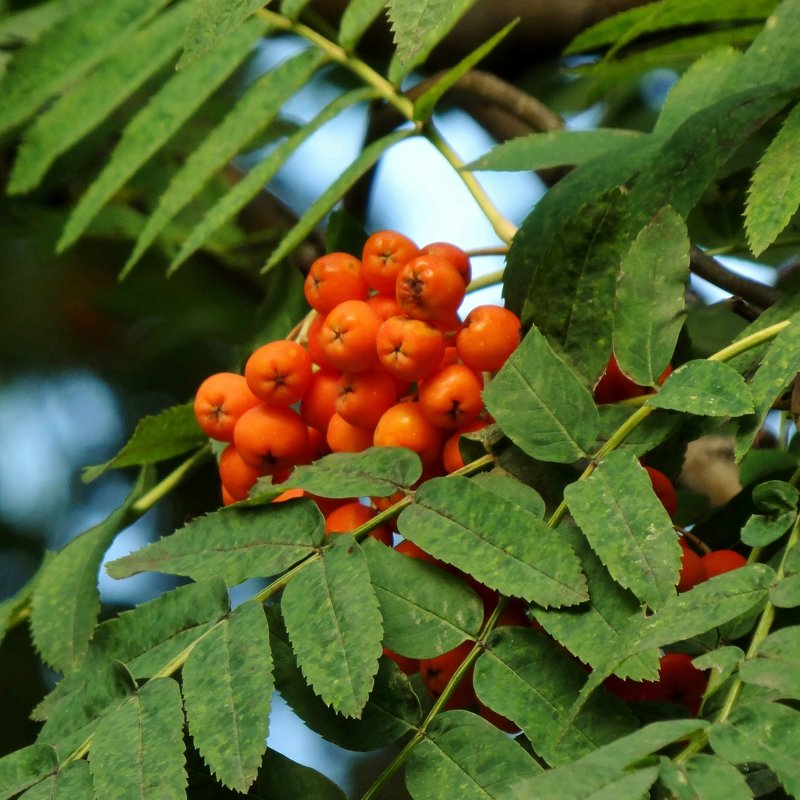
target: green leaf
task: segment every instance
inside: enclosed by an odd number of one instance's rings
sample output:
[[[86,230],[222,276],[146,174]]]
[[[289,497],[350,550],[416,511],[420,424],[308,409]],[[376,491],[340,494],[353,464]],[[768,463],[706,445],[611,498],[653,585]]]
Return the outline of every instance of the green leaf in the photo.
[[[396,85],[416,67],[424,62],[435,47],[473,5],[476,0],[403,0],[387,0],[387,11],[395,41],[396,51],[389,65],[388,76],[390,81]]]
[[[581,164],[614,151],[624,151],[634,139],[640,138],[644,135],[637,131],[613,128],[597,128],[589,130],[559,130],[517,137],[497,145],[484,155],[467,165],[464,169],[474,171],[526,171]]]
[[[712,670],[708,682],[708,692],[713,692],[731,676],[744,658],[744,652],[737,646],[723,646],[705,653],[693,659],[692,664],[700,670]]]
[[[639,723],[621,700],[605,693],[597,693],[565,730],[561,730],[572,701],[584,682],[586,673],[574,660],[543,633],[527,628],[504,627],[496,630],[487,643],[486,651],[476,662],[473,683],[477,694],[482,702],[521,726],[537,753],[550,765],[567,763],[634,730]]]
[[[535,489],[501,471],[481,472],[470,479],[482,488],[487,489],[497,495],[523,508],[541,519],[545,517],[546,508],[545,501]]]
[[[626,438],[619,448],[638,456],[644,455],[670,437],[677,429],[683,420],[678,413],[649,414]],[[636,406],[614,403],[602,404],[598,407],[600,422],[600,429],[594,452],[607,442],[617,431],[637,410]]]
[[[349,719],[336,713],[309,687],[298,666],[278,609],[275,605],[267,610],[270,627],[270,638],[275,667],[275,681],[277,690],[308,727],[328,740],[348,750],[371,751],[389,744],[411,731],[422,719],[419,701],[411,687],[408,679],[390,659],[381,657],[373,689],[359,719]]]
[[[222,121],[189,155],[159,199],[158,206],[148,220],[136,243],[134,250],[123,267],[121,275],[126,275],[169,222],[197,195],[212,176],[223,167],[274,121],[289,98],[306,85],[326,59],[316,48],[309,48],[286,60],[251,84],[242,96],[228,112]]]
[[[770,595],[770,600],[772,604],[780,608],[790,608],[800,605],[800,547],[796,544],[788,551],[784,564],[784,576],[773,589]]]
[[[531,322],[553,343],[558,343],[575,371],[584,376],[587,384],[593,384],[606,367],[611,347],[614,316],[612,299],[622,260],[630,245],[625,230],[629,224],[626,195],[618,186],[595,197],[587,203],[568,221],[562,235],[539,249],[538,265],[529,285],[521,316],[524,325]],[[539,300],[544,294],[549,298],[546,304]]]
[[[314,553],[324,540],[323,520],[315,504],[303,498],[299,501],[252,507],[228,507],[196,519],[175,533],[105,566],[110,577],[121,578],[146,571],[157,571],[187,576],[197,581],[220,575],[230,587],[252,577],[267,577],[280,573],[298,561]]]
[[[778,703],[763,703],[759,705],[736,708],[725,722],[719,722],[712,726],[709,732],[710,743],[715,752],[731,763],[760,762],[767,764],[776,774],[789,795],[800,796],[800,712]]]
[[[613,450],[586,479],[569,485],[564,496],[573,517],[584,533],[592,548],[617,582],[653,609],[661,608],[674,595],[680,569],[681,551],[668,514],[654,493],[649,476],[631,453]]]
[[[800,491],[791,484],[783,481],[774,480],[759,484],[753,489],[752,498],[757,509],[767,513],[751,515],[740,532],[742,542],[751,546],[763,547],[779,539],[794,523],[797,516],[797,508],[800,497]]]
[[[348,533],[336,537],[331,547],[323,551],[321,558],[310,562],[286,587],[281,603],[287,630],[302,671],[309,683],[325,702],[344,716],[355,717],[360,716],[370,694],[381,654],[382,624],[378,600],[370,581],[369,569],[362,549]]]
[[[279,752],[269,749],[266,754],[259,774],[249,796],[268,798],[312,798],[316,800],[346,800],[346,796],[340,788],[327,777],[314,769],[296,763]]]
[[[338,35],[339,44],[347,51],[351,51],[358,43],[363,35],[382,12],[385,5],[385,0],[350,0],[341,17]]]
[[[265,272],[275,266],[279,261],[292,252],[358,180],[363,175],[376,163],[383,154],[395,144],[416,134],[412,128],[396,131],[369,144],[358,155],[340,174],[337,178],[312,204],[271,254],[263,269]]]
[[[0,40],[4,47],[18,45],[22,42],[29,43],[35,40],[44,32],[77,10],[89,4],[92,0],[46,0],[29,8],[13,13],[3,12],[0,18]]]
[[[50,746],[39,744],[33,744],[17,750],[0,758],[0,800],[6,800],[40,781],[58,769],[59,763],[55,750]]]
[[[30,789],[23,795],[26,800],[71,800],[71,798],[89,798],[94,797],[92,779],[89,764],[85,761],[74,761],[59,769],[57,773],[47,778]]]
[[[516,18],[462,59],[453,67],[448,70],[429,88],[424,91],[414,102],[414,119],[418,121],[427,121],[432,115],[436,106],[443,95],[464,75],[492,51],[520,21]]]
[[[193,254],[220,227],[232,218],[269,183],[293,152],[323,125],[354,104],[374,98],[374,89],[362,88],[338,96],[313,118],[276,147],[253,167],[212,207],[186,237],[178,254],[171,263],[168,272],[173,272]]]
[[[67,673],[80,663],[87,651],[100,609],[100,600],[97,575],[103,556],[113,540],[136,516],[132,511],[132,506],[148,487],[149,479],[143,474],[122,505],[102,522],[73,539],[57,553],[48,559],[39,576],[32,597],[31,628],[35,645],[44,660],[59,672]]]
[[[730,366],[722,362],[699,359],[685,363],[674,371],[665,382],[660,391],[648,398],[645,405],[657,408],[669,409],[697,415],[719,417],[742,416],[753,412],[752,395],[742,376]]]
[[[741,420],[737,436],[735,455],[737,462],[749,451],[773,404],[789,386],[798,372],[798,361],[800,357],[800,315],[793,315],[790,324],[779,333],[770,345],[760,365],[750,380],[749,385],[752,394],[755,416]]]
[[[155,154],[192,114],[249,54],[266,26],[259,20],[253,19],[222,40],[211,52],[185,69],[173,75],[127,125],[120,140],[100,174],[81,198],[68,220],[57,246],[60,252],[75,242],[102,208],[151,156]]]
[[[626,770],[649,755],[674,742],[679,741],[707,727],[709,723],[694,719],[683,719],[651,723],[596,750],[577,760],[544,772],[527,782],[521,782],[510,796],[513,800],[538,797],[556,797],[560,800],[580,800],[593,798],[607,787],[611,787],[626,774]]]
[[[207,438],[198,425],[193,412],[193,403],[189,403],[168,408],[158,414],[142,418],[138,423],[131,437],[118,454],[103,464],[85,468],[82,475],[83,482],[91,482],[110,469],[152,464],[186,453],[206,442]]]
[[[540,519],[525,509],[462,477],[452,476],[429,480],[415,492],[413,504],[402,511],[398,519],[398,531],[428,553],[472,575],[482,583],[507,595],[517,596],[546,607],[577,604],[586,599],[586,584],[576,555],[568,543],[564,541]]]
[[[413,658],[431,658],[457,646],[467,639],[476,636],[483,621],[484,609],[481,599],[463,580],[419,559],[410,558],[368,537],[363,546],[383,620],[384,645],[396,653]]]
[[[720,99],[724,92],[721,88],[737,66],[742,56],[740,51],[728,46],[724,46],[710,51],[693,63],[676,82],[669,91],[660,112],[653,131],[656,136],[670,136],[690,117]]]
[[[679,764],[663,756],[659,775],[661,783],[672,793],[675,800],[750,800],[753,796],[743,775],[734,767],[716,756],[701,753],[693,755],[685,764]]]
[[[177,65],[179,70],[184,68],[204,55],[216,45],[220,39],[232,33],[254,13],[268,4],[269,0],[216,0],[201,0],[194,6],[199,6],[183,38],[183,53]]]
[[[0,81],[0,94],[4,100],[0,113],[0,133],[24,121],[52,96],[75,81],[115,50],[125,38],[166,4],[166,0],[118,0],[113,3],[94,3],[78,7],[67,17],[48,29],[32,44],[20,51],[10,63]]]
[[[191,3],[181,3],[158,17],[149,25],[124,42],[116,51],[70,91],[63,95],[35,120],[26,132],[19,148],[7,189],[10,194],[25,192],[37,186],[57,157],[79,141],[105,119],[160,69],[170,62],[177,50],[179,37],[191,12]]]
[[[36,572],[15,594],[0,602],[0,645],[6,634],[10,629],[24,620],[30,613],[32,595],[38,581],[45,567],[54,554],[46,552],[42,562]]]
[[[689,274],[689,253],[690,245],[684,220],[667,205],[658,212],[642,230],[623,259],[614,300],[614,328],[613,332],[614,352],[622,371],[640,385],[654,386],[671,359],[685,316],[685,292]]]
[[[332,453],[317,460],[312,465],[296,467],[291,477],[281,484],[282,488],[300,487],[313,494],[334,498],[347,498],[363,496],[388,497],[400,490],[406,489],[419,480],[422,472],[421,462],[417,454],[405,448],[395,447],[372,447],[358,453]]]
[[[482,394],[487,408],[507,436],[529,455],[542,460],[570,463],[584,456],[596,439],[599,425],[599,416],[591,394],[565,362],[556,354],[540,331],[534,326]]]
[[[723,4],[710,0],[661,0],[642,7],[628,9],[605,19],[577,35],[566,50],[568,54],[587,51],[601,46],[615,44],[619,47],[645,34],[676,27],[683,27],[698,23],[761,19],[769,14],[776,5],[777,0],[731,0]]]
[[[147,683],[125,704],[102,720],[92,741],[90,752],[90,765],[97,797],[114,797],[122,800],[152,798],[167,800],[185,798],[186,776],[184,769],[183,712],[178,684],[170,678],[158,678]]]
[[[441,714],[436,717],[417,746],[411,752],[406,765],[406,785],[411,796],[417,800],[432,800],[436,798],[458,798],[462,800],[482,800],[505,797],[508,790],[518,782],[541,772],[541,768],[517,743],[481,717],[466,711],[457,710]]]
[[[201,583],[191,583],[172,590],[100,624],[96,629],[83,664],[59,682],[54,689],[36,708],[33,715],[34,719],[49,719],[72,692],[83,692],[87,684],[97,680],[100,671],[114,682],[114,674],[108,675],[110,662],[118,661],[128,665],[135,677],[149,677],[166,665],[184,649],[195,641],[212,625],[229,612],[228,589],[220,578]]]
[[[564,522],[559,526],[558,533],[570,542],[580,557],[582,568],[587,578],[590,598],[588,603],[567,613],[562,613],[556,610],[532,609],[533,616],[545,630],[581,661],[591,667],[601,664],[613,655],[617,640],[634,616],[641,613],[640,603],[633,594],[623,588],[613,580],[580,531]],[[658,651],[640,653],[626,661],[621,669],[616,672],[619,677],[634,680],[658,680]]]
[[[263,607],[259,602],[246,602],[235,609],[229,619],[223,621],[196,644],[182,669],[182,686],[189,729],[196,746],[211,770],[222,784],[244,794],[256,778],[265,748],[273,684],[269,631]]]
[[[757,649],[756,657],[744,661],[739,668],[739,674],[743,681],[773,690],[785,697],[800,699],[800,626],[792,626],[772,632]]]

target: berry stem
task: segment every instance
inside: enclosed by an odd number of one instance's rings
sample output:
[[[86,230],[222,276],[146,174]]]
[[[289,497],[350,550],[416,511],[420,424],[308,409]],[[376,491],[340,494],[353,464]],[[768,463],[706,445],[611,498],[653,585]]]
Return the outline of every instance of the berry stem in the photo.
[[[504,274],[504,270],[500,270],[494,271],[483,276],[473,279],[467,287],[466,291],[468,294],[477,291],[481,289],[501,283]]]

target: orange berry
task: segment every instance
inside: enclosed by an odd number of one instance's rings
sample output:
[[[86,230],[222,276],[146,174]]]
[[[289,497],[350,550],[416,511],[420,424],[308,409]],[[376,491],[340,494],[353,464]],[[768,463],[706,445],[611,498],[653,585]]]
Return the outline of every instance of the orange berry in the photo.
[[[397,301],[405,313],[412,318],[430,321],[450,321],[456,313],[465,295],[466,286],[459,272],[446,260],[434,255],[421,255],[404,264],[397,277],[396,292]]]
[[[232,441],[235,424],[244,412],[260,404],[260,400],[252,393],[244,377],[235,373],[221,372],[210,376],[203,381],[197,391],[194,401],[194,414],[202,430],[210,437],[220,441]]]
[[[339,304],[328,314],[320,330],[319,342],[324,358],[342,372],[357,372],[370,369],[377,365],[376,336],[384,320],[365,301],[351,300]]]
[[[379,293],[369,297],[366,302],[385,320],[394,316],[399,316],[403,314],[402,310],[397,302],[393,291],[391,295]]]
[[[415,243],[407,237],[395,231],[389,230],[382,230],[372,234],[365,243],[362,255],[362,274],[370,287],[385,294],[394,294],[397,276],[401,268],[419,252]]]
[[[449,262],[460,274],[465,285],[470,283],[471,279],[471,266],[469,256],[460,248],[452,244],[444,242],[435,242],[424,246],[420,251],[420,255],[425,255],[429,254],[438,256]]]
[[[264,402],[271,405],[291,405],[301,399],[309,386],[312,375],[312,360],[307,350],[295,342],[288,340],[278,340],[263,345],[253,352],[246,363],[244,372],[246,380],[252,392]]]
[[[324,355],[320,346],[319,337],[321,329],[326,317],[319,315],[314,318],[309,327],[307,333],[307,346],[308,352],[313,362],[323,369],[332,370],[334,369],[333,365],[328,362]]]
[[[305,492],[302,488],[292,488],[286,490],[274,498],[271,502],[278,503],[307,496]]]
[[[373,441],[376,446],[392,446],[405,447],[417,453],[425,466],[432,466],[440,459],[443,440],[443,432],[427,420],[418,403],[406,402],[396,404],[388,409],[381,417],[375,429]]]
[[[248,464],[243,460],[233,444],[229,444],[223,451],[220,456],[218,467],[221,481],[223,486],[236,501],[244,500],[248,497],[249,491],[259,478],[267,473]]]
[[[309,446],[310,460],[314,461],[330,453],[330,450],[328,446],[325,433],[311,426],[307,426],[309,441]]]
[[[395,662],[402,672],[407,675],[413,674],[419,671],[419,660],[403,656],[400,655],[384,647],[383,650],[383,654],[388,658]]]
[[[682,552],[681,559],[681,565],[677,587],[678,593],[690,590],[691,588],[707,579],[706,571],[702,560],[700,556],[686,544],[683,538],[679,540]]]
[[[434,372],[440,364],[445,352],[445,342],[443,334],[430,323],[403,316],[396,316],[385,320],[379,328],[376,338],[376,348],[379,361],[390,374],[405,381],[417,381]]]
[[[325,521],[326,533],[348,533],[368,522],[376,516],[377,512],[373,509],[357,501],[343,504],[326,516]],[[392,547],[393,537],[391,529],[385,525],[379,525],[368,534],[387,546]]]
[[[360,452],[373,445],[373,435],[372,431],[352,425],[337,413],[334,413],[329,422],[326,435],[327,444],[332,452]]]
[[[224,485],[221,485],[221,494],[223,505],[227,506],[238,502],[236,498],[226,489]]]
[[[722,549],[707,553],[701,558],[707,577],[711,578],[729,571],[743,567],[747,565],[747,559],[736,551],[726,549]]]
[[[677,508],[677,495],[673,485],[667,476],[658,470],[645,465],[645,469],[648,473],[655,493],[658,498],[671,518],[674,518]]]
[[[498,371],[521,341],[521,323],[515,314],[504,307],[492,305],[477,306],[469,313],[456,337],[456,347],[463,363],[478,371]]]
[[[269,473],[274,473],[307,461],[309,457],[309,442],[306,424],[296,412],[289,408],[281,406],[268,406],[261,404],[244,413],[234,429],[234,442],[238,451],[245,463]]]
[[[368,286],[362,274],[360,261],[352,255],[340,251],[324,255],[313,262],[310,268],[304,284],[305,296],[310,306],[321,314],[326,314],[342,302],[348,300],[365,300],[368,293]]]
[[[420,673],[424,684],[430,696],[435,700],[441,695],[450,679],[472,649],[473,642],[465,641],[460,645],[434,658],[419,660]],[[444,707],[448,710],[468,708],[475,704],[476,698],[472,684],[472,677],[473,671],[471,667],[464,676]]]
[[[476,418],[483,408],[481,394],[483,387],[483,379],[471,369],[463,364],[454,364],[441,369],[425,379],[419,387],[419,403],[423,413],[429,421],[438,427],[449,429],[454,429],[464,426]]]
[[[335,403],[337,396],[337,390],[340,373],[326,370],[321,370],[314,373],[309,386],[300,404],[300,413],[304,421],[310,426],[322,432],[326,431],[331,417],[335,411]]]
[[[338,394],[335,406],[336,412],[353,426],[373,431],[380,417],[397,399],[397,389],[394,379],[383,369],[377,368],[367,371],[342,375],[338,383]]]
[[[448,437],[443,448],[443,462],[444,468],[447,473],[451,473],[463,467],[464,463],[460,450],[460,438],[463,434],[475,431],[487,426],[489,423],[481,419],[476,419],[471,422],[461,427]]]

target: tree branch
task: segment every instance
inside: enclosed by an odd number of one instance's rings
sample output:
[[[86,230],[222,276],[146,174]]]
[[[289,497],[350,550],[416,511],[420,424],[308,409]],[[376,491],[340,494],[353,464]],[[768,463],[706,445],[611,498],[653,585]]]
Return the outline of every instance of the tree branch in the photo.
[[[776,290],[757,281],[735,274],[727,269],[715,259],[706,253],[696,245],[692,245],[690,255],[690,269],[696,275],[708,281],[719,288],[743,299],[749,303],[763,310],[774,304],[780,296]]]

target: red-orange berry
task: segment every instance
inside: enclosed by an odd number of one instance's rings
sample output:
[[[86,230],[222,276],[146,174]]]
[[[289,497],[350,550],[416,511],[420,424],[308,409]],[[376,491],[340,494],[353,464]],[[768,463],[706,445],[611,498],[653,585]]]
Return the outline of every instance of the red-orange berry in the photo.
[[[707,579],[706,571],[702,560],[700,556],[686,544],[682,537],[680,543],[682,552],[681,559],[681,566],[677,588],[678,593],[690,590],[691,588]]]
[[[422,680],[430,696],[435,700],[441,695],[450,679],[472,649],[472,642],[466,641],[451,650],[431,659],[420,659],[419,663]],[[470,667],[445,705],[446,710],[471,708],[476,702],[476,698],[472,683],[473,669]]]
[[[243,460],[233,444],[229,444],[221,453],[218,466],[222,485],[233,498],[237,501],[246,499],[251,488],[261,476],[267,474],[262,470],[248,464]]]
[[[358,372],[377,367],[378,359],[376,345],[377,333],[384,321],[366,302],[355,300],[341,302],[326,317],[319,334],[319,345],[326,360],[342,372]]]
[[[723,549],[706,553],[702,558],[703,566],[707,576],[709,578],[746,566],[747,560],[744,556],[735,551],[727,549]]]
[[[419,387],[419,402],[422,412],[428,420],[438,427],[452,430],[462,427],[477,418],[483,407],[481,395],[483,384],[482,378],[471,369],[463,364],[454,364],[443,368],[426,378]]]
[[[304,421],[310,426],[322,432],[326,431],[331,417],[335,412],[335,404],[338,393],[338,383],[341,373],[325,370],[319,370],[313,374],[310,384],[300,404],[300,413]]]
[[[384,412],[375,429],[373,440],[375,446],[392,446],[405,447],[417,453],[425,466],[434,465],[440,458],[444,435],[442,431],[427,420],[418,403],[405,402],[396,404]]]
[[[481,419],[476,419],[471,422],[461,427],[451,434],[445,442],[443,449],[443,462],[444,468],[447,473],[451,473],[463,467],[464,463],[459,446],[460,438],[463,434],[475,431],[487,426],[490,423]]]
[[[321,314],[327,314],[340,303],[347,300],[365,300],[368,293],[368,286],[362,274],[360,261],[349,253],[335,252],[324,255],[313,262],[310,268],[304,284],[304,292],[309,305]]]
[[[389,230],[383,230],[374,233],[366,240],[362,255],[362,273],[369,286],[379,292],[392,295],[395,291],[397,276],[401,268],[419,252],[415,243],[407,237],[395,231]]]
[[[355,426],[346,421],[340,414],[334,413],[330,419],[326,434],[326,440],[331,452],[362,452],[373,445],[373,431]]]
[[[667,476],[662,472],[652,467],[644,466],[649,476],[655,493],[658,498],[671,518],[674,518],[677,508],[677,495],[674,486]]]
[[[239,420],[234,430],[234,442],[239,453],[244,461],[257,469],[272,474],[307,461],[309,457],[309,442],[306,424],[296,412],[289,408],[281,406],[268,406],[261,404],[245,412]]]
[[[353,426],[373,431],[382,414],[397,401],[397,389],[394,379],[382,367],[357,373],[343,374],[339,380],[337,388],[338,394],[335,406],[337,413]]]
[[[376,347],[379,360],[383,367],[394,376],[406,381],[417,381],[434,372],[442,362],[446,347],[443,334],[433,324],[403,316],[396,316],[385,320],[379,329],[376,338]]]
[[[433,255],[422,255],[413,259],[403,266],[397,277],[396,292],[397,300],[404,313],[413,318],[422,320],[450,322],[455,315],[465,295],[466,287],[460,273],[446,259]]]
[[[228,372],[214,373],[203,381],[197,391],[194,401],[194,414],[202,430],[210,437],[220,441],[232,441],[234,428],[239,418],[248,410],[260,404],[259,398],[254,395],[248,386],[244,376]]]
[[[500,369],[521,341],[521,324],[519,318],[512,312],[504,307],[493,305],[483,305],[475,308],[468,314],[456,337],[456,346],[459,356],[464,364],[478,371],[495,371]]]
[[[357,501],[343,504],[326,516],[325,523],[326,533],[348,533],[365,524],[374,518],[377,512],[373,509]],[[391,548],[393,542],[393,535],[391,529],[385,525],[379,525],[368,534]]]
[[[312,375],[312,360],[307,350],[295,342],[288,340],[278,340],[266,344],[255,350],[246,362],[244,373],[249,387],[254,394],[267,404],[289,406],[301,399],[308,388]]]
[[[424,246],[420,251],[420,255],[430,254],[438,256],[446,260],[454,266],[461,276],[465,284],[469,284],[471,280],[471,266],[469,256],[460,248],[452,244],[444,242],[435,242]]]
[[[397,302],[396,298],[393,291],[391,295],[380,293],[370,296],[366,302],[371,307],[385,320],[395,316],[399,316],[403,314],[402,310]]]

